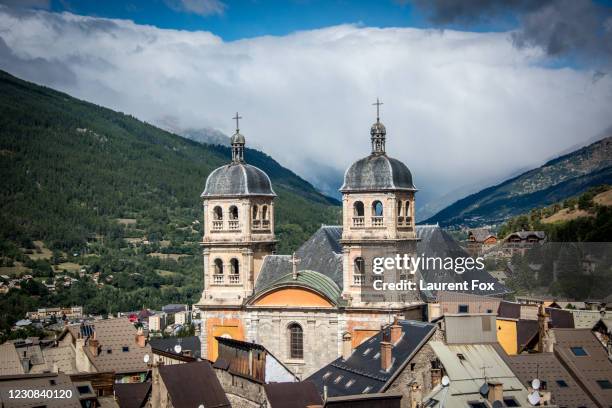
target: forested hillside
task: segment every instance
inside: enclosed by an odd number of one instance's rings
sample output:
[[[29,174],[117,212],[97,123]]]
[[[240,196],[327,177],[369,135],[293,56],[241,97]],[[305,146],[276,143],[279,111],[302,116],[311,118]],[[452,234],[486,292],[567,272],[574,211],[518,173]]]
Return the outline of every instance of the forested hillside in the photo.
[[[549,205],[580,193],[594,186],[612,183],[612,135],[589,145],[550,161],[538,168],[529,171],[495,186],[490,187],[459,200],[425,221],[427,223],[439,223],[444,226],[457,225],[475,226],[502,222],[514,216],[527,212],[532,209]]]
[[[22,288],[0,296],[1,320],[5,325],[24,309],[45,304],[84,304],[89,311],[103,312],[159,306],[165,302],[195,302],[201,290],[201,260],[198,242],[201,238],[201,194],[207,175],[214,169],[230,160],[229,147],[204,145],[164,131],[127,115],[72,98],[68,95],[23,81],[0,71],[0,255],[0,274],[12,278],[30,274],[35,278]],[[269,173],[277,194],[276,209],[279,252],[287,254],[324,223],[337,223],[340,211],[337,202],[320,194],[308,183],[261,152],[247,149],[245,160]],[[58,283],[58,275],[78,280],[69,285]],[[54,294],[43,286],[44,282],[58,286]]]

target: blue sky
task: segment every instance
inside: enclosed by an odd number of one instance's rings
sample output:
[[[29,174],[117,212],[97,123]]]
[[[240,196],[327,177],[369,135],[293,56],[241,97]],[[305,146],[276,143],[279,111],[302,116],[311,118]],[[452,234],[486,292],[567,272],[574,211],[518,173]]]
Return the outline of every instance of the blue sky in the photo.
[[[180,0],[141,0],[117,1],[81,0],[77,1],[63,0],[52,0],[51,7],[53,11],[70,11],[76,14],[112,18],[130,19],[139,24],[147,24],[162,28],[209,31],[228,41],[265,35],[281,36],[297,31],[308,30],[349,23],[372,27],[415,27],[420,28],[431,27],[426,15],[412,4],[395,0],[353,0],[230,0],[224,1],[192,0],[194,4],[210,2],[223,5],[221,12],[201,13],[188,10]],[[509,15],[492,23],[470,25],[470,31],[501,31],[511,28],[515,20]],[[450,24],[447,28],[466,29],[460,25]]]

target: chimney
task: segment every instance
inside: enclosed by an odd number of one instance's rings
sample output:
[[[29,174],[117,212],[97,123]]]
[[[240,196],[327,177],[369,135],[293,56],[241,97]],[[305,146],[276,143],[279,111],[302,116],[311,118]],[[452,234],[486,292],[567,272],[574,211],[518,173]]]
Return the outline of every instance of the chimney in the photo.
[[[146,340],[142,327],[139,327],[137,333],[135,337],[135,341],[138,346],[142,348],[145,347],[146,343]]]
[[[89,350],[93,356],[98,356],[100,350],[100,346],[99,342],[96,337],[96,332],[94,331],[92,336],[88,341]]]
[[[545,351],[545,340],[548,336],[548,316],[545,307],[543,303],[541,303],[538,310],[538,332],[539,330],[538,337],[539,337],[538,342],[538,352],[541,353]]]
[[[402,335],[402,328],[399,324],[398,322],[397,315],[394,319],[393,323],[390,328],[390,335],[391,339],[390,340],[391,344],[396,345]]]
[[[381,353],[380,357],[381,361],[381,369],[387,372],[390,368],[392,363],[392,345],[391,343],[386,341],[382,341],[381,344],[381,349],[380,353]]]
[[[342,345],[342,357],[345,362],[351,355],[353,350],[352,349],[352,338],[351,334],[348,332],[343,335],[342,340],[343,340]]]
[[[491,405],[492,404],[496,401],[503,401],[503,384],[500,382],[488,382],[489,392],[488,390],[487,399]]]

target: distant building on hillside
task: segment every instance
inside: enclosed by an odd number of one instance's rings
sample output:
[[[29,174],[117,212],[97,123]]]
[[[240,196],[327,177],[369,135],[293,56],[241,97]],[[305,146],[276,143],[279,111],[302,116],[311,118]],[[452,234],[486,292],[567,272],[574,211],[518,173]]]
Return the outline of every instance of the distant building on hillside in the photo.
[[[477,229],[472,229],[468,231],[468,237],[467,241],[468,251],[472,256],[477,256],[483,253],[487,249],[492,247],[497,244],[497,236],[491,232],[488,228],[479,228]]]
[[[530,249],[535,245],[540,244],[546,241],[546,235],[544,231],[519,231],[508,234],[503,240],[503,252],[507,255],[511,256],[515,254],[524,255],[526,251]]]

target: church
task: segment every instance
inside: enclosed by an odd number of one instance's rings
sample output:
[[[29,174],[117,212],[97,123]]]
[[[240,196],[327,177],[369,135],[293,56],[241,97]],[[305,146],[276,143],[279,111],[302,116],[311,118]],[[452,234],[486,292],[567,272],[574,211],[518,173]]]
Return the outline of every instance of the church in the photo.
[[[377,101],[377,118],[370,130],[371,154],[354,162],[346,171],[342,187],[342,226],[323,226],[292,255],[275,254],[274,203],[276,196],[270,179],[266,173],[246,162],[244,152],[245,138],[240,132],[236,114],[237,128],[231,139],[232,161],[212,172],[207,179],[202,195],[204,219],[203,246],[204,287],[201,299],[195,306],[203,322],[201,331],[202,357],[215,361],[218,355],[218,336],[264,345],[300,378],[304,378],[342,354],[343,343],[351,342],[353,348],[376,333],[396,316],[405,319],[426,320],[426,302],[436,294],[410,291],[394,294],[373,291],[372,282],[382,277],[373,274],[373,258],[423,254],[459,256],[466,254],[453,239],[437,226],[415,226],[415,187],[410,170],[404,163],[386,155],[386,129],[380,120]],[[402,270],[385,270],[384,280],[416,280],[441,281],[455,279],[445,271],[409,274]],[[495,281],[497,293],[503,294],[505,288]],[[478,279],[495,280],[485,271]]]

